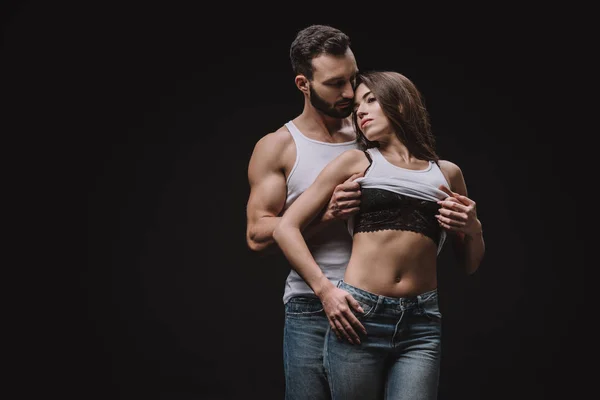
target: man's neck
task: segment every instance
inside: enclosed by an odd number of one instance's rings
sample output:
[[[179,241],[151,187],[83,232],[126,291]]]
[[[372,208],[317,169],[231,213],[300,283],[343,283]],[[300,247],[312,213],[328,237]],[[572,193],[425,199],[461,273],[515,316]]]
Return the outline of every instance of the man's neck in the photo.
[[[335,118],[325,115],[314,108],[306,109],[301,114],[293,120],[294,124],[306,135],[314,139],[327,142],[344,142],[352,139],[348,134],[351,130],[352,123],[350,117],[342,118]]]

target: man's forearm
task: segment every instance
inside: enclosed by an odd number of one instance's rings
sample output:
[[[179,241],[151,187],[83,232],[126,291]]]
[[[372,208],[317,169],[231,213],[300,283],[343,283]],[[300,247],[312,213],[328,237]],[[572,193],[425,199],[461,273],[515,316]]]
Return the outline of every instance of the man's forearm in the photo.
[[[254,224],[248,232],[247,243],[252,250],[260,252],[268,248],[272,248],[274,243],[273,234],[275,228],[282,217],[262,217]]]
[[[248,237],[248,243],[250,248],[255,251],[272,250],[278,249],[278,246],[271,246],[276,242],[273,238],[273,233],[281,218],[282,217],[262,217],[252,228],[249,232]],[[334,219],[324,219],[324,214],[321,213],[311,221],[311,223],[302,230],[302,234],[305,239],[308,239],[320,231]]]

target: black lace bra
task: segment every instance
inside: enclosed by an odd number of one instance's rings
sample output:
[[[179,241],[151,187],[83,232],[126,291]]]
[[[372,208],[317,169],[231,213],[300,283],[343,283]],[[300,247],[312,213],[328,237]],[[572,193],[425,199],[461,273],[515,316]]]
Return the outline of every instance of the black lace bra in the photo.
[[[383,230],[405,230],[420,233],[432,239],[436,245],[439,245],[442,230],[435,215],[440,207],[436,202],[423,200],[382,189],[372,188],[363,188],[362,192],[360,210],[355,216],[354,225],[354,234],[360,232],[371,232]]]

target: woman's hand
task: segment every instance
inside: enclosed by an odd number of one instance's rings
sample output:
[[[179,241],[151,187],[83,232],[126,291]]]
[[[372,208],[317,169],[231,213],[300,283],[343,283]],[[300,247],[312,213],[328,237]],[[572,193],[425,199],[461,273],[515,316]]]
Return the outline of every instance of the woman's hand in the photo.
[[[447,193],[448,197],[443,200],[437,201],[440,206],[439,213],[436,217],[443,228],[451,232],[458,233],[469,236],[473,236],[481,234],[482,230],[481,222],[478,220],[475,201],[458,193],[452,191],[445,186],[440,186],[440,189]]]
[[[344,290],[334,286],[332,286],[319,296],[324,308],[326,315],[329,320],[331,328],[339,339],[346,338],[352,344],[360,344],[360,338],[356,332],[359,331],[366,335],[366,330],[351,310],[353,309],[360,313],[364,312],[359,303],[353,298],[351,294]]]

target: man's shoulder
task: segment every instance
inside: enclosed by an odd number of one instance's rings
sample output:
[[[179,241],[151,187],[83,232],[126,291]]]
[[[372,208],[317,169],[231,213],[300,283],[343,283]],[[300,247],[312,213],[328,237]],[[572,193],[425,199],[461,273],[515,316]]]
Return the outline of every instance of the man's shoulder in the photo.
[[[270,132],[261,137],[255,144],[252,156],[252,160],[261,160],[266,163],[270,164],[284,162],[289,152],[288,150],[293,143],[293,139],[290,133],[285,126],[282,126],[275,131]]]
[[[275,131],[270,132],[261,137],[257,142],[256,146],[284,146],[288,144],[292,141],[292,137],[286,126],[282,126]]]

